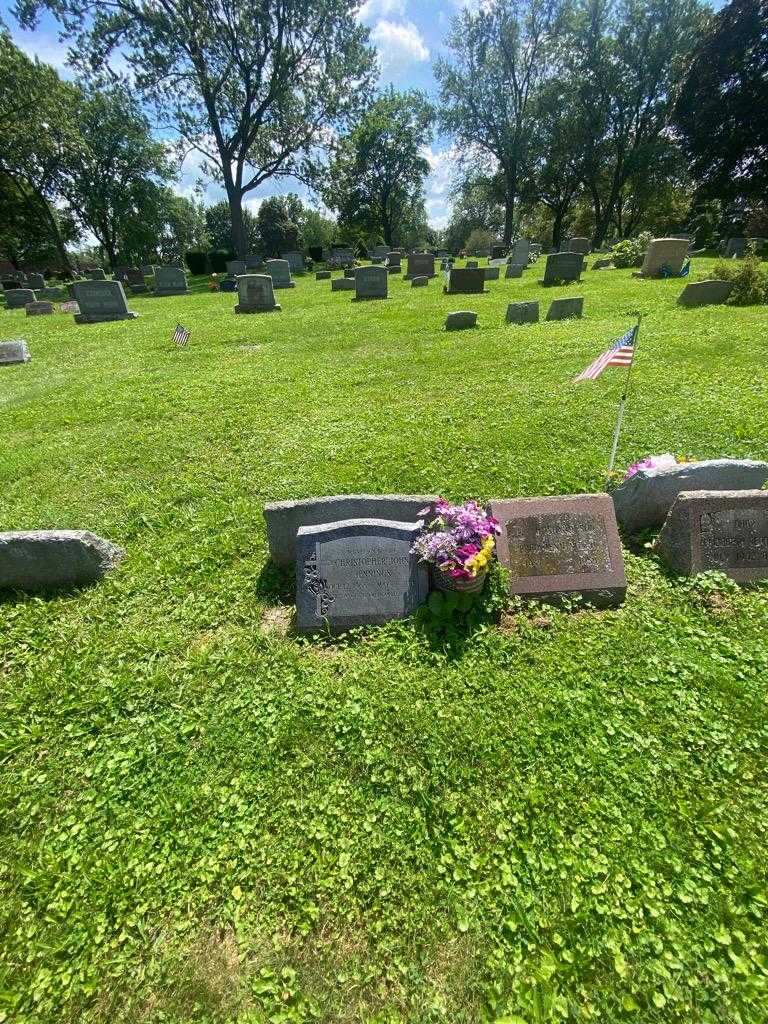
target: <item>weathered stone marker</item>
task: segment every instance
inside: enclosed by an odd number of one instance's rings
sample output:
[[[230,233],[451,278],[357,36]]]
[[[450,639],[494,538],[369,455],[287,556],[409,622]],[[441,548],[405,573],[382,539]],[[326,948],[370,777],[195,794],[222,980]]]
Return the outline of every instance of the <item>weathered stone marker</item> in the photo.
[[[449,272],[447,285],[443,287],[446,294],[482,294],[485,290],[485,273],[484,268],[452,268]]]
[[[6,305],[6,309],[9,310],[24,308],[27,304],[36,301],[35,293],[32,289],[19,288],[5,289]]]
[[[302,634],[326,630],[340,632],[353,627],[405,618],[427,599],[429,588],[428,571],[409,550],[420,530],[420,522],[402,522],[379,519],[353,519],[315,526],[302,527],[297,534],[296,585],[297,628]]]
[[[94,281],[102,281],[106,279],[106,275],[103,268],[91,268],[86,270],[85,274],[88,279]]]
[[[26,304],[25,309],[27,316],[48,315],[54,314],[54,307],[51,302],[45,301],[34,301]]]
[[[274,289],[280,289],[295,288],[295,283],[291,278],[290,264],[285,260],[279,259],[266,260],[265,267],[266,272],[271,276],[273,283]]]
[[[531,249],[531,245],[529,239],[518,239],[513,245],[510,255],[510,263],[514,265],[528,266]]]
[[[247,272],[248,268],[245,260],[226,261],[226,271],[229,276],[236,277]]]
[[[87,531],[31,531],[0,533],[0,588],[26,591],[68,586],[80,586],[94,582],[119,563],[125,552],[114,544]]]
[[[457,311],[448,314],[444,327],[446,331],[457,330],[461,330],[475,327],[477,323],[477,313],[472,311]]]
[[[435,257],[430,253],[414,253],[407,256],[407,266],[404,280],[411,280],[416,277],[424,277],[431,278],[435,276]]]
[[[430,279],[425,276],[417,276],[411,278],[411,288],[420,287],[424,287],[428,285]]]
[[[595,260],[592,266],[592,270],[599,270],[608,269],[613,267],[613,262],[611,258],[602,258]]]
[[[235,313],[254,313],[281,310],[281,306],[275,301],[272,277],[266,274],[242,274],[237,277],[238,302],[235,307]]]
[[[491,265],[483,268],[485,279],[486,281],[495,280],[499,280],[500,269],[499,265]]]
[[[316,271],[315,278],[317,280],[327,280],[331,279],[331,271],[327,270]]]
[[[10,340],[0,341],[0,365],[11,365],[30,361],[31,357],[26,341],[22,339],[8,339]]]
[[[74,318],[77,324],[99,323],[137,318],[137,314],[129,310],[122,284],[116,281],[92,280],[76,282],[74,286],[74,298],[78,303],[80,311]]]
[[[46,287],[36,292],[38,299],[48,301],[61,301],[66,300],[67,296],[65,289],[57,286],[52,287]]]
[[[349,277],[345,276],[341,278],[336,278],[331,280],[331,288],[332,292],[343,291],[355,291],[355,281],[354,277]]]
[[[682,574],[693,574],[714,570],[722,572],[741,584],[768,578],[768,490],[740,490],[735,491],[684,491],[679,493],[657,540],[657,550],[674,570]]]
[[[660,238],[651,240],[644,258],[640,272],[635,276],[647,278],[657,278],[661,275],[662,267],[668,267],[672,276],[678,276],[688,255],[689,244],[686,239],[674,238]]]
[[[546,321],[561,320],[571,318],[581,318],[583,310],[583,305],[584,301],[583,297],[575,297],[571,298],[563,298],[552,300],[546,316]]]
[[[388,276],[387,269],[382,266],[362,266],[357,268],[354,278],[355,286],[355,301],[379,299],[386,299],[388,295]]]
[[[417,522],[421,517],[419,512],[433,505],[436,500],[436,495],[406,495],[394,494],[384,495],[357,494],[328,496],[268,503],[264,508],[270,559],[280,566],[292,566],[296,558],[296,536],[300,527],[320,525],[348,519],[383,519],[404,522]]]
[[[567,241],[566,245],[562,251],[577,252],[586,255],[590,252],[591,245],[589,238],[577,236],[572,238]]]
[[[540,283],[545,286],[549,286],[564,283],[579,282],[584,260],[582,253],[561,252],[548,254],[546,262],[544,277]]]
[[[664,468],[641,469],[613,490],[612,497],[620,525],[630,534],[645,529],[662,526],[678,494],[683,491],[722,491],[759,489],[768,481],[768,461],[719,459],[679,464]]]
[[[714,304],[724,304],[732,291],[733,283],[728,281],[714,279],[688,284],[678,298],[678,304],[687,307],[697,307]]]
[[[45,280],[43,275],[39,273],[29,273],[27,276],[27,287],[36,291],[45,288]]]
[[[128,267],[125,276],[125,281],[133,294],[140,294],[148,291],[148,287],[145,278],[144,270],[136,267]],[[149,269],[151,272],[151,266]]]
[[[510,303],[507,308],[506,319],[507,323],[521,324],[528,323],[537,323],[539,320],[539,301],[522,302]]]
[[[510,570],[510,594],[555,603],[565,597],[579,594],[599,608],[620,604],[626,595],[626,579],[615,514],[610,497],[605,494],[580,494],[565,496],[497,500],[490,503],[491,512],[499,520],[502,532],[497,542],[497,554],[500,562]]]
[[[524,266],[519,264],[511,263],[507,263],[505,270],[505,279],[513,279],[522,277]]]
[[[183,270],[172,266],[154,266],[155,295],[159,297],[189,294],[186,276]]]
[[[288,262],[290,269],[292,273],[303,273],[305,269],[304,257],[302,253],[297,251],[292,251],[290,252],[282,253],[281,258]]]

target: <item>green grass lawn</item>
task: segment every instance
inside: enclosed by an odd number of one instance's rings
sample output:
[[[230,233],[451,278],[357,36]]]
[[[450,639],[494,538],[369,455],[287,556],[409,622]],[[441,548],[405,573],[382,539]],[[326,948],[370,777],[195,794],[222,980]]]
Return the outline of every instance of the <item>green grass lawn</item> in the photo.
[[[678,308],[683,281],[634,281],[630,271],[587,272],[582,285],[541,290],[538,269],[519,280],[490,282],[483,296],[443,296],[440,277],[423,290],[391,277],[389,301],[358,304],[308,275],[279,295],[281,313],[237,317],[234,296],[204,291],[180,298],[132,297],[137,321],[76,327],[70,314],[33,318],[0,309],[0,338],[25,337],[34,358],[28,365],[0,368],[0,529],[87,528],[125,547],[129,557],[100,586],[71,595],[6,597],[0,604],[2,800],[0,1022],[42,1022],[410,1022],[661,1022],[761,1024],[768,1018],[768,779],[768,586],[745,590],[674,578],[642,547],[625,550],[629,589],[626,605],[614,612],[519,610],[445,650],[427,627],[401,622],[332,642],[299,640],[285,630],[292,598],[286,580],[268,567],[262,507],[269,500],[346,492],[439,492],[454,500],[601,490],[623,372],[609,369],[598,382],[574,385],[569,380],[644,313],[619,465],[666,450],[695,457],[768,457],[768,308]],[[516,327],[504,325],[507,301],[584,294],[584,320]],[[476,309],[479,328],[450,335],[441,330],[447,311]],[[188,349],[170,344],[177,321],[193,331]]]

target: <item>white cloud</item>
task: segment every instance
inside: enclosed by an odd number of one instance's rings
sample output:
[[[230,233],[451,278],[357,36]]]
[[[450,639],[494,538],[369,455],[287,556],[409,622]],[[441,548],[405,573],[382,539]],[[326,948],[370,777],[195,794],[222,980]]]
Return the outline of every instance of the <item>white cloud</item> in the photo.
[[[382,70],[400,69],[413,62],[422,62],[429,59],[429,51],[416,25],[411,22],[395,22],[383,19],[377,22],[371,33],[371,37],[377,48]]]
[[[459,158],[459,149],[454,144],[441,150],[433,150],[431,146],[422,147],[421,154],[430,164],[430,173],[425,182],[425,204],[430,225],[438,229],[446,226],[449,220],[452,206],[449,195]]]
[[[374,21],[379,18],[386,17],[391,15],[402,17],[405,15],[405,0],[365,0],[358,13],[358,20],[364,23],[369,23]]]
[[[31,58],[37,58],[41,61],[52,66],[58,71],[67,73],[65,77],[72,77],[72,71],[67,67],[68,43],[58,41],[58,37],[39,30],[34,32],[15,30],[13,38],[14,43]]]

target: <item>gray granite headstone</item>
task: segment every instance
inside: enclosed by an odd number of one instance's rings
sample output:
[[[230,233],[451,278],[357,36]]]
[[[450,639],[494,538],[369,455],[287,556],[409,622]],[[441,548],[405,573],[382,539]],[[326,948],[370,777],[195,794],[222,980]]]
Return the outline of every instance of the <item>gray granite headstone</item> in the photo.
[[[697,307],[714,304],[724,304],[732,291],[733,283],[728,281],[718,280],[707,280],[688,284],[678,298],[678,304],[688,307]]]
[[[25,309],[27,316],[50,315],[54,314],[54,307],[51,302],[45,301],[34,301],[26,304]]]
[[[592,270],[599,270],[608,269],[613,267],[613,262],[611,258],[603,258],[595,260],[592,266]]]
[[[327,280],[331,279],[331,271],[327,270],[316,271],[315,278],[317,280]]]
[[[414,253],[407,256],[407,269],[403,280],[411,280],[415,277],[424,277],[431,278],[435,276],[435,257],[430,253]]]
[[[341,278],[332,279],[331,284],[331,288],[332,292],[341,291],[355,291],[355,282],[354,277],[349,278],[345,276]]]
[[[484,268],[453,268],[449,271],[447,284],[443,290],[448,294],[482,294],[485,290],[485,273]]]
[[[234,277],[246,273],[248,269],[247,264],[245,260],[234,260],[225,262],[227,275]]]
[[[561,298],[553,300],[551,303],[546,316],[547,321],[559,320],[571,318],[581,318],[583,310],[584,297],[574,297],[572,298]]]
[[[539,321],[539,301],[514,302],[508,305],[506,316],[506,322],[515,324],[536,323]]]
[[[297,251],[292,251],[290,252],[282,253],[281,258],[288,262],[290,269],[292,273],[299,273],[304,272],[305,268],[304,258],[302,253]]]
[[[491,513],[499,520],[501,531],[496,548],[499,561],[510,570],[510,594],[555,603],[566,597],[579,594],[599,608],[622,603],[626,594],[626,579],[616,520],[610,496],[603,494],[578,494],[563,496],[497,500],[490,503]]]
[[[45,280],[42,274],[38,273],[29,273],[27,276],[27,287],[36,290],[45,288]]]
[[[496,265],[494,266],[488,266],[483,268],[485,279],[486,281],[495,280],[499,280],[500,270],[500,266]]]
[[[0,365],[9,365],[28,362],[31,358],[26,341],[22,339],[8,339],[10,340],[0,341]]]
[[[159,297],[189,294],[186,276],[183,270],[172,266],[154,266],[155,295]]]
[[[669,513],[656,543],[657,550],[673,569],[682,574],[694,574],[710,571],[722,572],[741,584],[768,578],[768,490],[745,490],[711,491],[680,491]]]
[[[719,459],[680,464],[666,469],[641,469],[613,490],[612,496],[619,522],[628,533],[662,526],[678,494],[683,491],[715,491],[748,490],[760,488],[768,481],[768,462],[748,460]]]
[[[466,262],[465,269],[478,269],[478,260],[467,260]]]
[[[266,273],[270,275],[275,289],[281,289],[294,288],[296,283],[292,281],[290,266],[288,261],[280,259],[266,260],[265,267]]]
[[[477,313],[472,311],[457,311],[448,314],[444,325],[446,331],[474,328],[477,323]]]
[[[641,272],[636,276],[648,278],[657,278],[661,276],[663,266],[668,268],[673,276],[678,276],[688,255],[689,244],[686,239],[672,238],[659,238],[651,241],[642,263]]]
[[[47,287],[42,289],[37,292],[38,299],[48,301],[65,301],[67,297],[67,293],[64,288],[56,286],[52,287]]]
[[[105,271],[101,268],[91,268],[85,271],[85,275],[89,280],[96,281],[102,281],[106,279]]]
[[[726,258],[740,258],[744,256],[746,251],[747,241],[746,237],[732,237],[727,240],[724,254]]]
[[[590,252],[591,245],[589,238],[577,236],[569,239],[563,251],[576,252],[586,255]]]
[[[148,291],[145,275],[142,269],[137,267],[128,267],[125,276],[125,281],[133,294],[140,294]]]
[[[246,266],[246,272],[262,267],[264,260],[263,256],[259,254],[247,254],[244,259]]]
[[[424,287],[428,285],[430,279],[425,276],[416,276],[411,278],[411,286],[415,288],[416,287]]]
[[[36,297],[34,291],[30,289],[16,288],[14,289],[5,289],[6,305],[6,309],[9,310],[24,308],[28,303],[35,301]]]
[[[79,306],[80,312],[74,316],[75,322],[79,324],[99,323],[137,318],[137,314],[128,309],[123,287],[121,282],[101,280],[78,281],[74,285],[74,297]]]
[[[264,508],[269,550],[272,561],[281,566],[293,565],[296,558],[296,535],[301,527],[320,525],[347,519],[380,519],[415,522],[421,518],[420,513],[434,504],[437,495],[413,495],[391,494],[386,495],[355,494],[328,496],[267,503]]]
[[[56,531],[0,532],[0,589],[30,591],[59,587],[85,585],[96,581],[118,564],[124,555],[124,551],[115,545],[87,531]]]
[[[522,275],[524,268],[522,265],[511,263],[507,263],[505,270],[505,279],[513,279],[522,277]]]
[[[267,274],[242,274],[237,277],[238,302],[235,307],[235,313],[254,313],[270,311],[281,311],[281,306],[275,302],[272,277]]]
[[[296,583],[297,628],[300,633],[339,632],[358,626],[381,623],[410,616],[426,599],[429,591],[429,578],[427,569],[410,550],[421,528],[418,522],[402,522],[376,518],[338,521],[322,525],[300,528],[297,537]]]
[[[583,255],[579,253],[565,252],[551,254],[547,256],[544,277],[540,284],[548,286],[564,283],[578,282],[583,268]]]
[[[355,301],[378,299],[386,299],[388,295],[388,276],[387,269],[382,266],[360,266],[356,271],[354,279],[355,283]]]
[[[529,258],[531,249],[531,245],[529,239],[518,239],[513,245],[510,257],[510,262],[515,265],[527,266],[529,262]]]

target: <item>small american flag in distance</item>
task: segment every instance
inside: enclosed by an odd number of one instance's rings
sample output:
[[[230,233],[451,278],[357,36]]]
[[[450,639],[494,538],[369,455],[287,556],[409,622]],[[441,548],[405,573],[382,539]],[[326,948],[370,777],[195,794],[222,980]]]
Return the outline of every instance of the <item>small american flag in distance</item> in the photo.
[[[183,347],[186,346],[190,336],[190,332],[186,328],[179,324],[175,328],[172,338],[172,341],[179,346]]]
[[[573,379],[573,382],[597,379],[608,366],[624,366],[629,367],[632,363],[635,351],[635,336],[637,328],[633,327],[605,351],[583,371]]]

